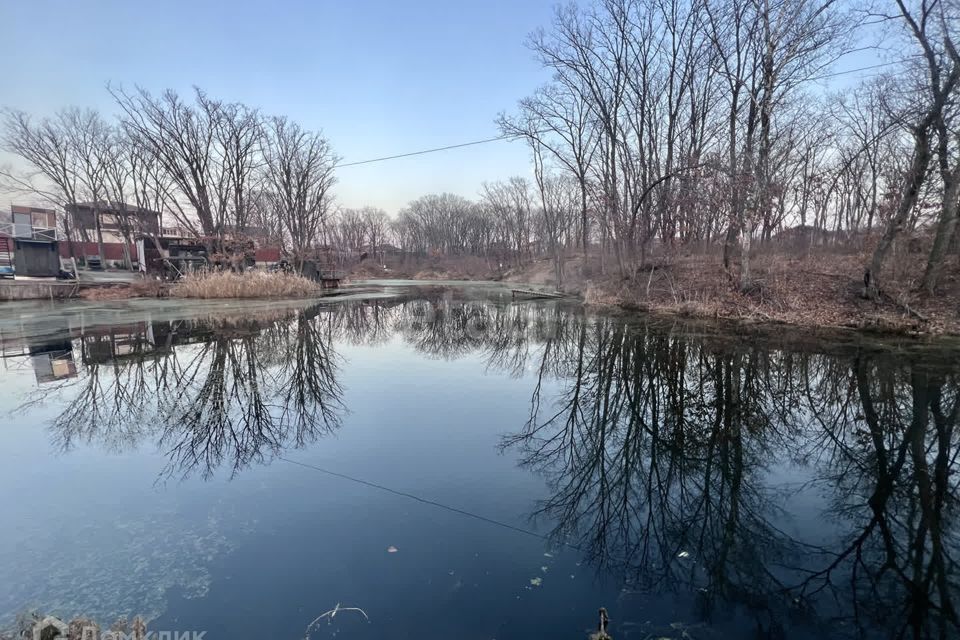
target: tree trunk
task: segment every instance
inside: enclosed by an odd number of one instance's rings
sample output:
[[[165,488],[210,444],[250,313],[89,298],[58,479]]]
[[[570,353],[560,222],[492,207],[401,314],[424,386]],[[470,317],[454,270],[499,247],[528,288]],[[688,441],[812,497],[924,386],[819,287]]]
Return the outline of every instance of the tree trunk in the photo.
[[[133,271],[132,260],[130,250],[130,243],[125,238],[122,249],[123,249],[123,253],[125,268],[129,271]]]
[[[587,207],[587,192],[585,179],[581,178],[579,181],[581,201],[581,223],[582,241],[584,256],[585,260],[588,254],[589,242],[588,210]]]
[[[944,187],[942,210],[922,283],[922,287],[929,295],[933,295],[939,275],[946,257],[950,243],[957,227],[958,197],[960,193],[960,167],[958,167]]]
[[[729,270],[731,267],[731,261],[734,247],[736,243],[737,234],[739,225],[735,215],[729,221],[725,236],[723,247],[723,264],[725,269]]]
[[[925,179],[931,158],[929,121],[915,129],[915,149],[910,168],[906,176],[902,198],[896,211],[884,232],[874,253],[864,276],[865,296],[876,301],[880,295],[881,274],[893,242],[902,230],[916,202]]]
[[[750,272],[751,232],[749,226],[745,225],[741,232],[741,253],[740,276],[740,282],[739,286],[742,291],[746,291],[750,286],[751,281]]]
[[[102,225],[99,212],[95,208],[93,212],[94,215],[98,252],[101,268],[106,268],[103,245]]]
[[[64,232],[68,246],[69,256],[71,259],[75,259],[75,250],[72,229],[69,223],[70,212],[64,211],[63,221],[64,225]]]

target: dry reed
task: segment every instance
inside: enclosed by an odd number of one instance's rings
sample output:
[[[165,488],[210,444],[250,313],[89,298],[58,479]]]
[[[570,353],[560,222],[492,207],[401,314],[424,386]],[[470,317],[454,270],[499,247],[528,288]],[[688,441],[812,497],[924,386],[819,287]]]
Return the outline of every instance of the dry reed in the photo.
[[[304,297],[316,294],[321,290],[318,284],[302,276],[276,272],[247,271],[242,273],[222,272],[204,272],[187,276],[172,286],[170,293],[172,297],[193,298],[269,298]]]

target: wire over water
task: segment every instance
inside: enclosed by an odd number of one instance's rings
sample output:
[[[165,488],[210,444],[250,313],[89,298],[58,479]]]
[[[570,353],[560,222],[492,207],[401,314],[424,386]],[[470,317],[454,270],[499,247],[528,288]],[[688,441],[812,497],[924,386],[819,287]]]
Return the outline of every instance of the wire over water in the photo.
[[[331,476],[346,480],[393,494],[399,496],[411,499],[421,503],[462,515],[490,524],[550,542],[554,542],[547,536],[528,529],[519,527],[438,502],[420,497],[413,494],[389,488],[389,487],[337,472],[331,471],[318,466],[293,460],[279,455],[278,459],[289,463],[316,471]],[[561,541],[561,545],[581,552],[580,547]]]

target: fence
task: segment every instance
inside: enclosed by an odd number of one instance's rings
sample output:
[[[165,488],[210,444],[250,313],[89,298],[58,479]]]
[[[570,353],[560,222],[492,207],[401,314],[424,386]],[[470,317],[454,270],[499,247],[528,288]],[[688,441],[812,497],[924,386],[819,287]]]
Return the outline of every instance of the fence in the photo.
[[[0,222],[0,235],[4,235],[16,238],[37,240],[54,241],[58,240],[58,234],[56,228],[52,227],[44,227],[34,226],[30,224],[9,222]]]

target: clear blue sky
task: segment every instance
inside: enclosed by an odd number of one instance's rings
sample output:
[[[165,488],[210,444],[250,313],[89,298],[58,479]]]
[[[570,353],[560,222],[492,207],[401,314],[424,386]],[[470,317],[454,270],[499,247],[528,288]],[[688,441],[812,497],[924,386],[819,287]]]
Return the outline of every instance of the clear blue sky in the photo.
[[[523,44],[527,33],[549,23],[556,0],[419,1],[361,0],[180,2],[1,0],[0,19],[6,38],[0,62],[0,104],[46,115],[68,105],[97,108],[109,115],[117,111],[105,88],[106,82],[141,85],[155,93],[169,87],[186,93],[196,84],[218,98],[245,102],[268,113],[288,115],[309,128],[322,128],[346,162],[491,137],[497,133],[493,120],[499,111],[508,109],[548,78]],[[423,193],[449,191],[475,197],[482,181],[529,172],[526,151],[521,143],[500,142],[441,153],[340,170],[337,200],[345,206],[379,205],[391,213]]]

